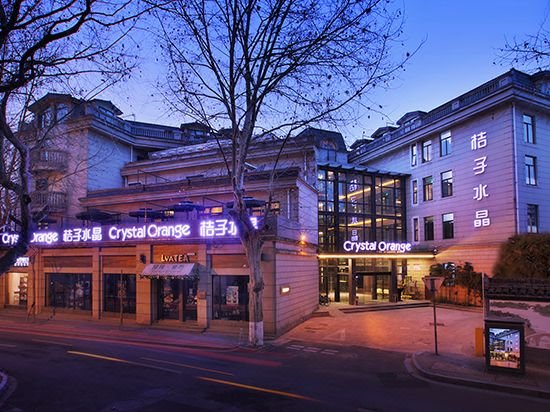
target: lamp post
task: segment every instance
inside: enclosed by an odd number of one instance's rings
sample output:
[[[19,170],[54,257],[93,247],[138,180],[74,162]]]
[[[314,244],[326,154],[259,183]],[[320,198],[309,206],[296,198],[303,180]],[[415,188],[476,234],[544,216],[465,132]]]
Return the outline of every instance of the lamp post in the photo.
[[[425,285],[430,291],[432,295],[433,309],[434,338],[435,346],[435,354],[438,355],[438,348],[437,329],[436,306],[435,294],[440,287],[443,282],[444,278],[439,276],[426,276],[422,278]]]

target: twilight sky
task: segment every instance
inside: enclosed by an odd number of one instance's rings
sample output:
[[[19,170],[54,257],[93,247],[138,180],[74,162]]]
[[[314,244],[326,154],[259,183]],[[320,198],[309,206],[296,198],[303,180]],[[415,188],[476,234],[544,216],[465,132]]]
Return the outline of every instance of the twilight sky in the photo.
[[[356,124],[339,130],[346,138],[348,145],[364,135],[368,136],[379,127],[393,123],[407,112],[417,110],[428,111],[507,71],[512,66],[498,62],[498,49],[505,45],[506,40],[522,39],[528,34],[535,34],[542,24],[548,29],[550,25],[550,0],[399,0],[396,5],[402,4],[405,16],[404,29],[404,41],[409,51],[424,40],[424,44],[388,90],[380,90],[369,99],[383,106],[382,113],[365,112]],[[154,84],[159,72],[154,61],[144,61],[141,72],[134,79],[103,94],[98,97],[110,100],[124,112],[123,117],[127,119],[178,126],[181,122],[191,121],[168,113],[156,91]],[[517,67],[530,73],[534,70]]]

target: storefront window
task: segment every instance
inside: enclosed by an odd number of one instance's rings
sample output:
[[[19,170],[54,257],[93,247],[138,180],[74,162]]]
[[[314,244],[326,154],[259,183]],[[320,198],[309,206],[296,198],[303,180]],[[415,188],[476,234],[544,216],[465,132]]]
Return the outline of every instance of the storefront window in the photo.
[[[10,273],[7,275],[8,283],[8,305],[18,305],[25,306],[27,303],[27,281],[28,277],[26,273]]]
[[[120,302],[123,301],[123,313],[136,313],[136,275],[118,274],[104,274],[104,312],[111,312],[120,313]]]
[[[92,292],[91,288],[92,278],[91,274],[46,274],[47,306],[59,308],[76,309],[86,311],[91,311]]]
[[[248,308],[248,288],[249,276],[212,276],[213,288],[213,319],[228,320],[248,321],[249,317]]]

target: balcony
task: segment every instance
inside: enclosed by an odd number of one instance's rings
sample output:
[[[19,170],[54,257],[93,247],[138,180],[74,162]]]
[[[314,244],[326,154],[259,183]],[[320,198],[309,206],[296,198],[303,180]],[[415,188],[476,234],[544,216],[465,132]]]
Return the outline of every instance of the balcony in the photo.
[[[42,149],[38,150],[31,151],[31,171],[36,172],[51,171],[64,172],[67,170],[68,162],[68,154],[66,151],[46,149]]]
[[[51,212],[65,212],[67,205],[67,197],[66,193],[62,192],[44,191],[37,191],[32,193],[31,194],[31,211],[34,212],[39,211],[45,209]]]

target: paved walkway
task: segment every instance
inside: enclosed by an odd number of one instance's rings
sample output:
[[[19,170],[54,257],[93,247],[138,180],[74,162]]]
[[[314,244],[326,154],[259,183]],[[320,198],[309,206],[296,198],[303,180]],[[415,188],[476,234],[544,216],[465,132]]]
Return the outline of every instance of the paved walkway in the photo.
[[[283,346],[295,341],[341,346],[362,346],[410,354],[407,364],[411,372],[425,378],[451,383],[519,393],[550,399],[550,351],[527,352],[527,366],[525,375],[518,375],[485,371],[484,358],[474,356],[475,329],[483,327],[483,317],[480,310],[459,310],[439,306],[437,310],[438,340],[439,357],[434,354],[433,308],[421,307],[362,313],[342,313],[343,305],[334,304],[319,310],[315,316],[268,344]],[[69,336],[84,335],[88,338],[154,345],[165,345],[214,350],[231,350],[246,344],[246,328],[237,331],[219,330],[202,331],[198,329],[135,325],[134,321],[128,321],[121,327],[116,319],[106,319],[95,321],[83,318],[77,319],[60,313],[50,320],[45,314],[35,320],[27,320],[24,311],[2,310],[0,314],[0,329],[22,333],[28,332],[45,336]],[[3,386],[7,387],[7,377],[0,372],[0,399]]]

